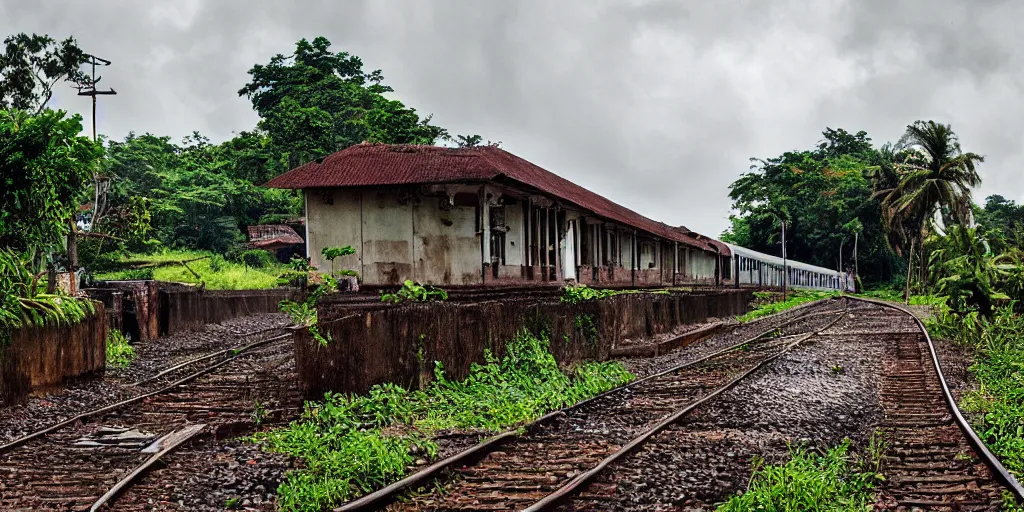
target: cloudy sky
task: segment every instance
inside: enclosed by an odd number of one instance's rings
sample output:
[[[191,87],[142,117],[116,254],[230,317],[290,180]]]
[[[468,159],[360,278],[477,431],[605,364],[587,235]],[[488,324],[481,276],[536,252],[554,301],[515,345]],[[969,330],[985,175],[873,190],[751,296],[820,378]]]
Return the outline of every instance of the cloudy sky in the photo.
[[[0,0],[0,35],[29,31],[60,38],[73,34],[83,49],[115,63],[103,71],[103,85],[117,89],[118,96],[100,98],[99,131],[120,138],[130,130],[182,137],[196,129],[218,142],[254,126],[258,120],[247,100],[236,95],[252,65],[293,50],[296,40],[324,35],[339,49],[361,56],[368,69],[381,69],[398,98],[454,133],[478,133],[518,155],[653,218],[717,236],[728,224],[728,185],[749,167],[749,157],[768,157],[814,145],[825,127],[866,130],[877,143],[898,139],[906,124],[922,118],[951,123],[966,149],[986,155],[979,198],[995,192],[1024,201],[1022,138],[1024,133],[1024,35],[1013,26],[1024,16],[1024,3],[1007,0],[878,0],[504,1],[492,0],[420,1],[185,0],[142,2],[102,0]],[[90,116],[88,101],[61,87],[53,105]]]

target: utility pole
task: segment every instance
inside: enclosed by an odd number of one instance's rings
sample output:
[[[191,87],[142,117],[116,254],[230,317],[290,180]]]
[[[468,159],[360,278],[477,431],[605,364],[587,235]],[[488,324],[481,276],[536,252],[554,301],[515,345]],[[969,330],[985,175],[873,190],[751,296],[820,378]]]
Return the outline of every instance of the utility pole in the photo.
[[[112,88],[108,90],[97,90],[96,85],[102,78],[96,76],[96,65],[109,66],[112,62],[92,55],[86,55],[87,59],[85,63],[91,65],[91,75],[88,82],[78,84],[78,96],[90,96],[92,100],[92,127],[94,142],[98,141],[97,124],[96,116],[98,95],[114,95],[118,94]],[[94,192],[93,212],[92,223],[96,222],[102,214],[100,200],[105,198],[106,192],[109,188],[109,180],[100,177],[99,162],[96,162],[96,169],[93,174]],[[68,237],[68,253],[70,261],[69,271],[74,273],[78,264],[75,218],[71,218],[71,232]]]
[[[855,268],[854,275],[854,280],[855,278],[854,285],[855,291],[860,291],[857,288],[857,279],[859,275],[858,258],[857,252],[858,240],[858,234],[859,234],[856,230],[854,233],[855,236],[854,241],[854,264]]]
[[[783,301],[787,300],[788,276],[788,269],[786,247],[786,220],[781,219],[782,235],[782,245],[783,269]]]

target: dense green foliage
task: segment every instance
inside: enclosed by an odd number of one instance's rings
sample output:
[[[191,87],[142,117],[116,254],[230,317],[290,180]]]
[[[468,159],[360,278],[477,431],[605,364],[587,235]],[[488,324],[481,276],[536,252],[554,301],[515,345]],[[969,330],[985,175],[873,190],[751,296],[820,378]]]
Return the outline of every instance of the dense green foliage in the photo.
[[[239,95],[247,97],[261,118],[259,128],[272,135],[272,142],[281,154],[286,156],[290,168],[362,142],[431,144],[447,134],[444,130],[429,123],[429,117],[421,119],[412,108],[383,95],[394,90],[383,83],[384,77],[380,70],[365,72],[360,58],[345,52],[333,53],[330,49],[331,43],[325,37],[317,37],[311,42],[305,39],[299,41],[293,54],[287,56],[279,54],[271,58],[269,63],[256,65],[248,72],[252,80],[239,90]]]
[[[278,490],[280,507],[286,510],[321,510],[357,495],[385,485],[401,477],[417,458],[427,460],[435,456],[437,447],[430,439],[433,432],[444,429],[492,432],[520,425],[555,409],[567,406],[633,380],[633,376],[618,363],[587,363],[579,365],[568,375],[562,372],[550,352],[547,338],[522,334],[509,344],[506,355],[499,360],[488,353],[485,364],[472,366],[469,377],[460,382],[447,379],[439,364],[435,372],[436,379],[424,390],[413,392],[392,384],[374,386],[367,395],[353,396],[328,393],[320,403],[308,403],[301,419],[282,429],[261,433],[255,437],[271,449],[300,457],[305,462],[306,468],[290,473]]]
[[[595,289],[583,284],[576,284],[578,285],[566,286],[563,290],[560,300],[563,302],[573,304],[588,300],[600,299],[610,297],[617,294],[617,290],[603,289]]]
[[[900,275],[903,266],[887,244],[879,203],[872,199],[874,172],[885,163],[884,152],[873,148],[866,132],[851,133],[830,128],[823,132],[824,140],[811,150],[787,152],[777,158],[753,159],[752,170],[732,183],[730,193],[736,213],[730,217],[733,226],[721,236],[723,240],[769,254],[781,255],[781,220],[787,223],[787,256],[792,259],[836,269],[842,244],[844,267],[853,265],[853,234],[858,233],[858,265],[865,282],[887,283]]]
[[[0,110],[0,210],[0,247],[8,247],[19,251],[28,250],[34,253],[58,246],[70,229],[72,220],[91,175],[90,170],[102,153],[102,149],[87,138],[79,135],[82,129],[80,115],[67,117],[65,112],[48,110],[36,115],[14,110]]]
[[[1024,394],[1024,317],[1014,312],[1011,307],[999,308],[989,320],[976,311],[965,314],[959,314],[946,307],[927,324],[934,336],[956,340],[975,349],[978,355],[971,371],[979,386],[975,389],[967,392],[961,398],[962,407],[969,412],[976,431],[1007,468],[1019,477],[1024,476]]]
[[[81,321],[89,314],[94,312],[95,308],[91,300],[67,296],[60,293],[46,293],[40,282],[40,275],[30,270],[31,263],[27,256],[21,255],[10,249],[0,247],[0,307],[0,344],[8,342],[12,330],[28,326],[57,325],[70,325]]]
[[[717,508],[718,512],[745,512],[750,511],[781,512],[849,512],[870,510],[874,499],[873,490],[883,479],[879,468],[883,449],[874,437],[863,455],[851,451],[851,443],[847,441],[820,454],[803,448],[792,448],[789,460],[781,465],[766,465],[762,459],[755,459],[754,472],[746,490],[742,495],[734,496]]]
[[[79,68],[87,59],[86,55],[78,46],[72,37],[59,42],[46,35],[20,33],[7,37],[4,41],[4,52],[0,56],[0,109],[25,110],[40,114],[52,96],[53,87],[60,82],[69,81],[84,86],[91,85],[91,79]]]
[[[114,329],[109,331],[106,341],[106,366],[112,368],[126,368],[136,356],[134,348],[130,345],[129,341],[121,331]]]

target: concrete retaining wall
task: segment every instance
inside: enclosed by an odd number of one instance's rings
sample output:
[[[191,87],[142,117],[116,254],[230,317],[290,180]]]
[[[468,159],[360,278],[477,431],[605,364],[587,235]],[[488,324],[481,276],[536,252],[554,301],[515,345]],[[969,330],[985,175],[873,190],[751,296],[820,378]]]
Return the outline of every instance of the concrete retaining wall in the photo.
[[[323,347],[304,329],[295,330],[296,361],[301,387],[308,396],[315,397],[326,391],[363,393],[376,383],[392,382],[409,387],[422,387],[432,379],[435,360],[442,362],[449,376],[460,379],[466,376],[472,363],[483,361],[485,349],[502,356],[506,345],[522,328],[537,334],[548,333],[552,352],[560,364],[607,359],[620,339],[646,337],[666,332],[680,325],[696,323],[714,317],[728,317],[746,312],[753,297],[749,290],[730,290],[703,294],[661,293],[623,294],[606,299],[575,304],[525,299],[499,300],[476,303],[429,303],[354,309],[336,308],[320,312],[320,332],[329,333],[333,341]]]
[[[74,377],[101,370],[105,367],[105,343],[107,328],[103,303],[96,303],[96,311],[82,322],[71,326],[51,326],[23,328],[13,332],[10,345],[0,346],[0,402],[13,402],[19,400],[32,391],[60,385],[65,378]]]

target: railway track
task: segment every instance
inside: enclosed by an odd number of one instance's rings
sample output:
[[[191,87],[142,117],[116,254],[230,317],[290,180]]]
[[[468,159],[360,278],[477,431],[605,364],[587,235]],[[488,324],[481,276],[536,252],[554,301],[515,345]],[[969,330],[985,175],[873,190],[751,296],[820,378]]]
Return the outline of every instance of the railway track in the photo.
[[[1005,493],[1024,504],[1024,489],[989,451],[973,431],[959,410],[944,380],[933,343],[920,321],[906,310],[872,301],[877,307],[864,318],[869,327],[883,332],[887,342],[880,396],[884,416],[881,428],[888,433],[890,447],[884,461],[887,479],[881,489],[884,501],[904,509],[972,511],[1002,510]]]
[[[878,394],[884,414],[880,429],[887,434],[890,443],[883,461],[887,478],[880,490],[879,506],[900,510],[1001,510],[1005,492],[1021,497],[1021,487],[977,439],[956,408],[930,356],[935,351],[921,324],[910,313],[875,303],[842,299],[844,310],[839,313],[811,307],[796,317],[780,323],[765,322],[766,329],[739,348],[727,349],[540,420],[519,437],[509,436],[473,449],[458,461],[444,461],[389,487],[339,507],[336,512],[385,509],[391,511],[462,510],[646,510],[617,493],[618,484],[610,474],[640,446],[657,440],[659,432],[676,427],[676,421],[814,336],[834,336],[847,342],[855,336],[880,336],[887,346]],[[836,328],[847,310],[853,313],[843,329]]]
[[[218,352],[171,367],[137,383],[145,392],[127,400],[95,409],[14,440],[0,447],[0,510],[98,510],[132,484],[135,478],[164,455],[189,442],[202,437],[228,437],[252,428],[255,412],[264,420],[296,408],[301,402],[289,373],[277,371],[292,359],[291,334],[279,334],[280,328],[259,331],[265,338],[237,348]]]
[[[372,510],[387,506],[389,510],[515,510],[525,508],[555,493],[566,492],[584,483],[614,459],[622,456],[689,410],[727,390],[771,361],[809,339],[819,330],[840,320],[844,309],[840,301],[831,301],[787,316],[786,321],[775,318],[758,322],[759,332],[741,341],[697,360],[688,362],[546,416],[528,427],[525,435],[503,434],[467,451],[440,462],[404,480],[336,509],[340,511]],[[415,489],[426,484],[434,485],[424,492]]]

